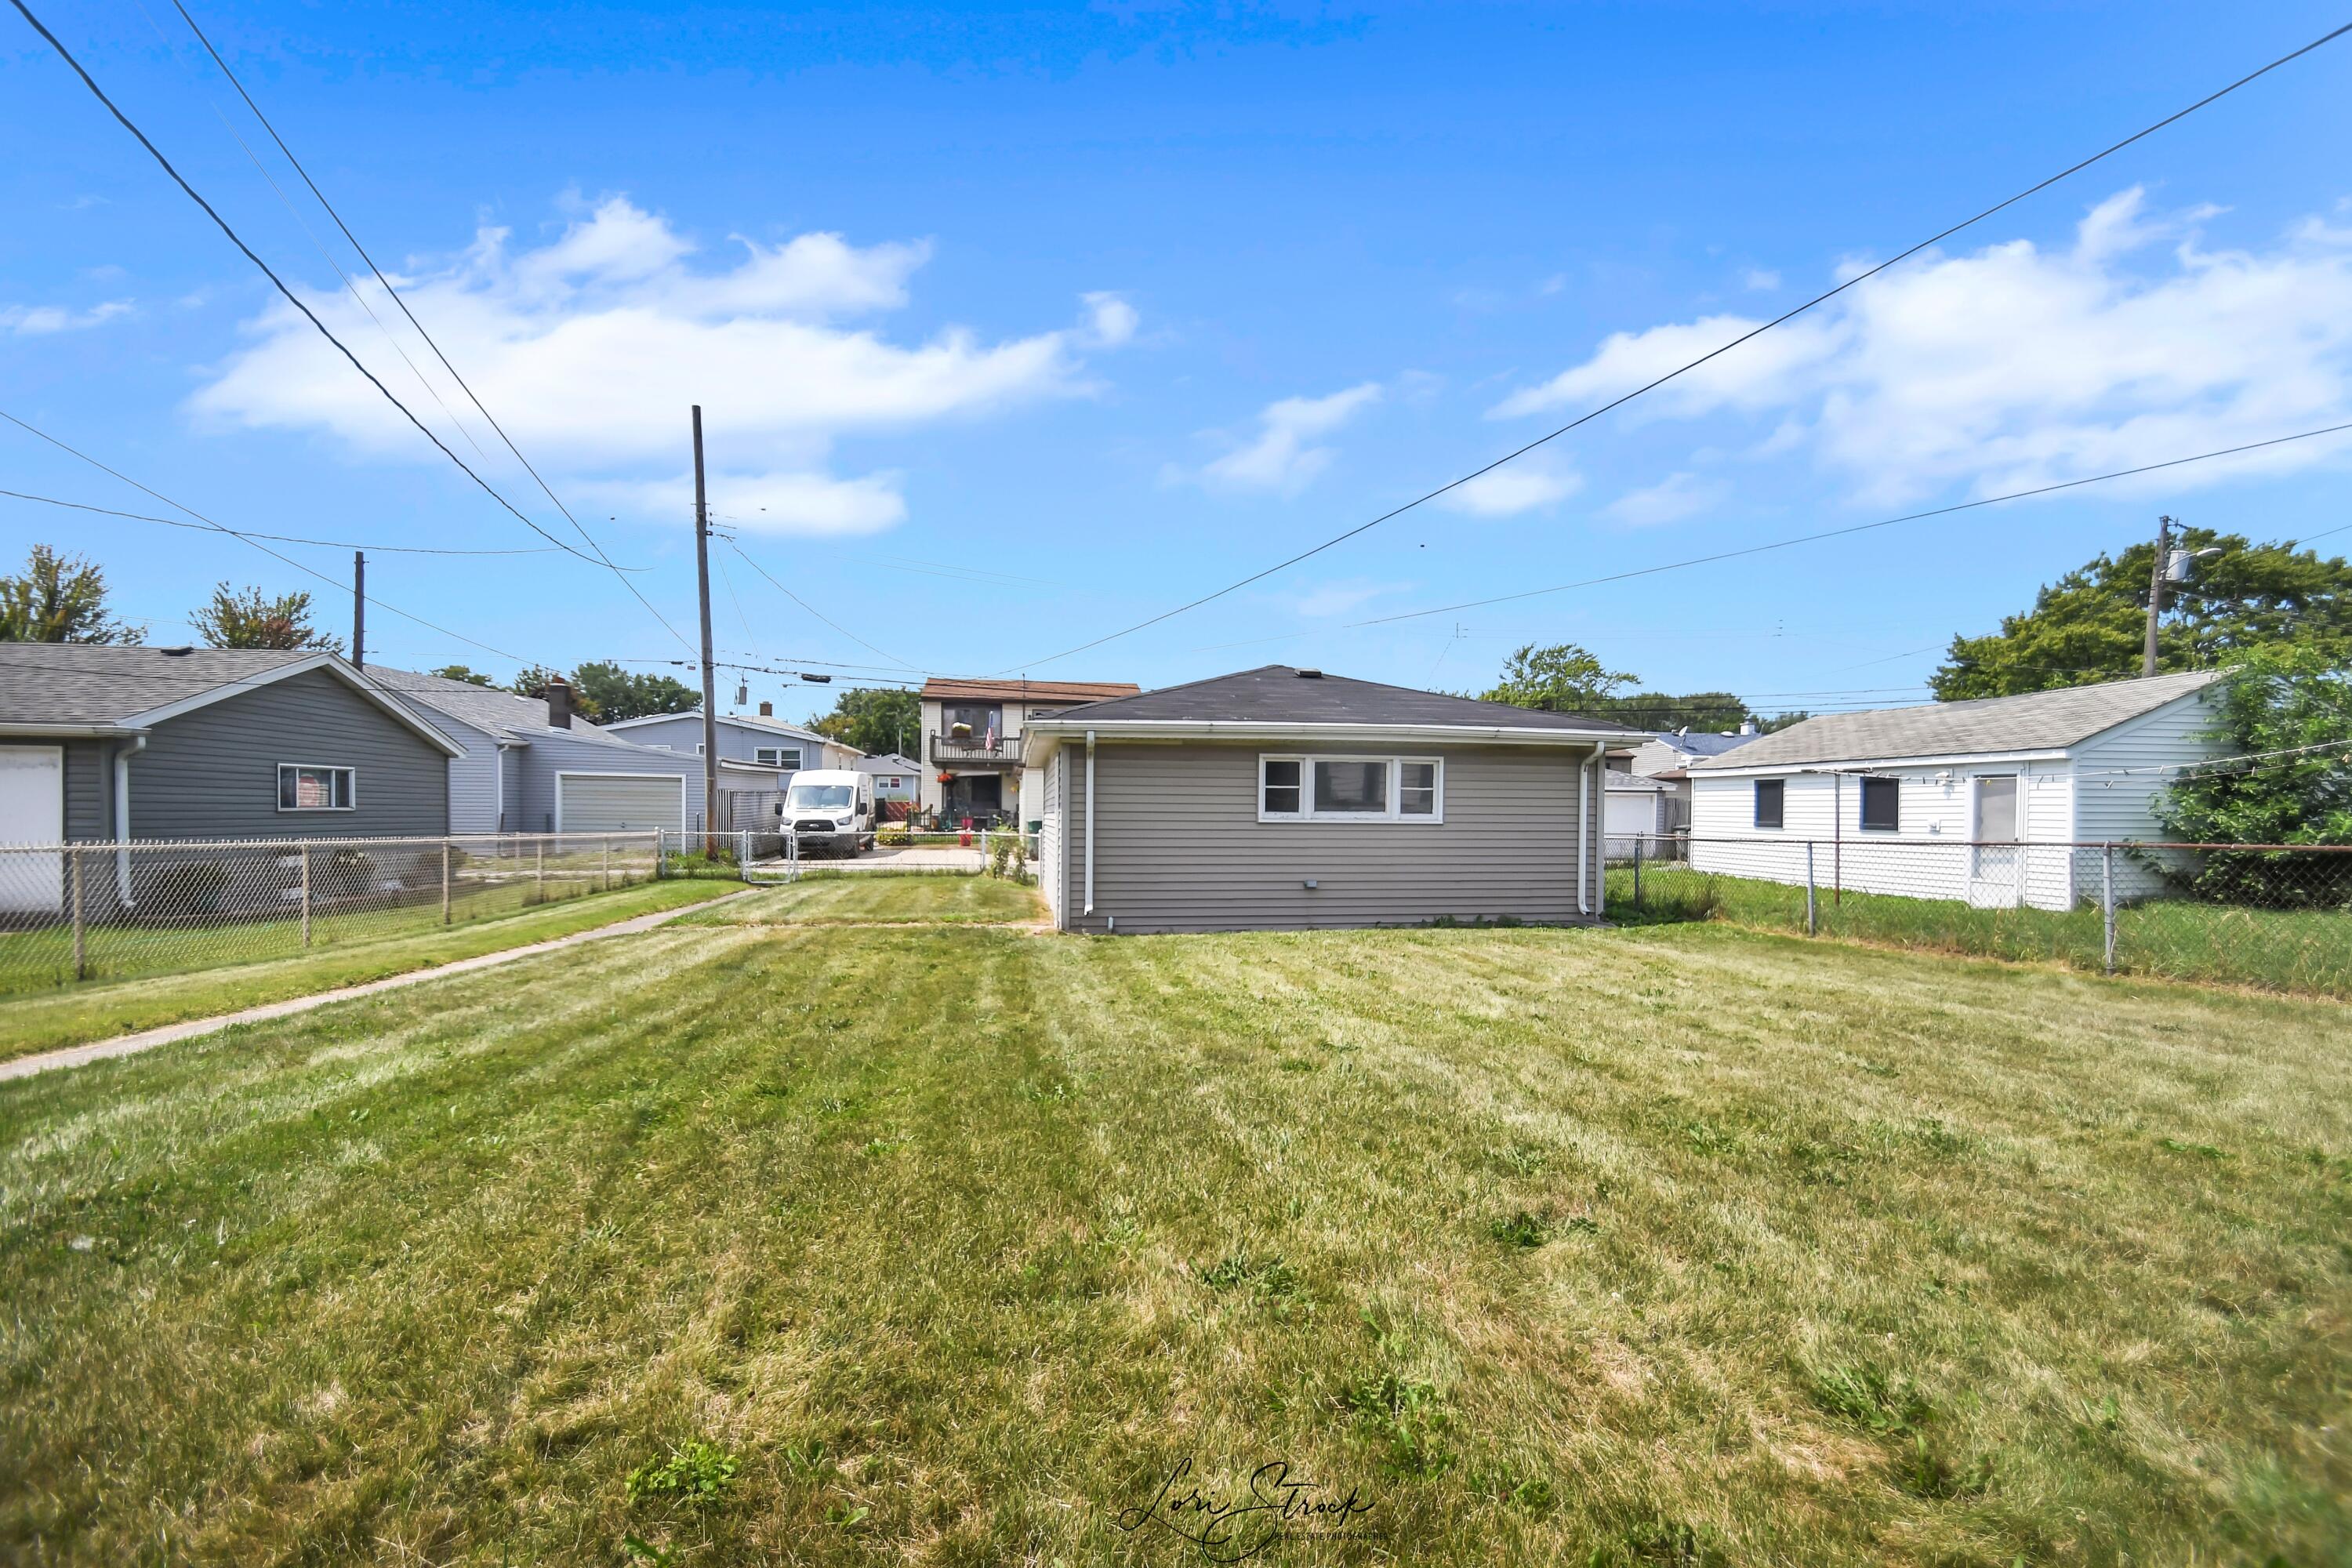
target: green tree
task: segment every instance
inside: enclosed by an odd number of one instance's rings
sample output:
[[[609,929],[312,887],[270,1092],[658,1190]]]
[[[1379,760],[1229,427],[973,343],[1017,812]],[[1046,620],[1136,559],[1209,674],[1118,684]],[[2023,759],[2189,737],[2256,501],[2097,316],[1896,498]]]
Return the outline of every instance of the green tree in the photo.
[[[1639,679],[1632,674],[1608,670],[1593,654],[1570,642],[1545,647],[1524,645],[1509,656],[1498,684],[1483,695],[1485,700],[1529,709],[1595,716],[1610,707],[1618,688],[1634,684]]]
[[[1735,731],[1753,715],[1746,703],[1733,693],[1717,690],[1678,695],[1639,690],[1627,696],[1609,698],[1590,711],[1596,716],[1612,718],[1636,728],[1664,731],[1685,728],[1703,732]]]
[[[2164,790],[2156,812],[2168,837],[2180,842],[2294,845],[2352,845],[2352,672],[2325,647],[2280,645],[2253,650],[2233,662],[2231,677],[2221,684],[2209,735],[2221,757],[2250,760],[2181,771]],[[2352,901],[2352,856],[2300,856],[2242,852],[2206,855],[2189,882],[2199,894],[2281,906],[2318,905],[2340,908]]]
[[[494,686],[494,680],[490,676],[475,671],[464,664],[450,664],[428,672],[436,677],[487,688]]]
[[[833,712],[810,718],[807,727],[821,734],[874,755],[919,747],[920,703],[915,691],[893,688],[849,688],[838,693]]]
[[[579,700],[593,712],[595,721],[614,721],[649,715],[698,710],[699,694],[669,676],[630,673],[609,662],[587,662],[577,667],[571,679]]]
[[[2352,644],[2352,566],[2287,542],[2252,546],[2244,536],[2193,528],[2179,531],[2177,547],[2220,553],[2195,563],[2189,583],[2167,585],[2158,634],[2158,668],[2165,672],[2213,668],[2244,650],[2288,643],[2331,647],[2340,657]],[[2150,541],[2092,561],[2041,589],[2031,612],[2004,617],[1999,632],[1974,637],[1957,636],[1929,685],[1939,701],[2004,695],[2134,677],[2142,668],[2147,599],[2155,548]]]
[[[190,622],[207,644],[215,648],[313,649],[341,653],[341,639],[320,631],[311,624],[311,595],[299,590],[270,598],[257,585],[237,593],[225,582],[217,584],[208,603],[192,613]]]
[[[47,545],[33,544],[23,574],[0,576],[0,641],[90,644],[135,644],[144,637],[145,627],[122,622],[108,612],[103,571],[79,556],[61,557]]]

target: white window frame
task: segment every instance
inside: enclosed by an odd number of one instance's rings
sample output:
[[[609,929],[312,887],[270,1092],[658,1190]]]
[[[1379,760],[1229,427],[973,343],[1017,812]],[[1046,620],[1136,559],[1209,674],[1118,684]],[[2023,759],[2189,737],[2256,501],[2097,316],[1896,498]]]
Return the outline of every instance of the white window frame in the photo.
[[[795,772],[803,770],[804,746],[760,746],[754,748],[754,765],[787,768]],[[785,752],[790,752],[794,761],[788,764],[782,760]]]
[[[1274,752],[1259,754],[1255,776],[1257,821],[1267,824],[1308,823],[1394,824],[1406,826],[1442,825],[1444,819],[1445,762],[1443,757],[1424,755],[1370,755],[1362,753],[1319,753]],[[1387,766],[1386,812],[1318,812],[1313,809],[1315,765],[1324,763],[1381,763]],[[1298,812],[1272,814],[1265,809],[1266,767],[1269,763],[1295,763],[1300,765]],[[1430,814],[1408,814],[1402,810],[1402,767],[1410,764],[1425,764],[1433,767],[1433,810]]]
[[[310,814],[355,811],[357,806],[356,768],[351,765],[281,762],[276,765],[276,810],[281,814]],[[331,774],[340,773],[349,775],[348,805],[311,806],[285,805],[284,776],[289,769],[313,771]],[[331,802],[336,791],[331,777],[327,787]]]

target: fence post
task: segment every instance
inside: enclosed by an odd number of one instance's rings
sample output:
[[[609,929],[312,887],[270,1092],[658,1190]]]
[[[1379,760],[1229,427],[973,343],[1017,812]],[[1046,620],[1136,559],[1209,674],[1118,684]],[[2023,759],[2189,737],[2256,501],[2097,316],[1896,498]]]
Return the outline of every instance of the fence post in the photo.
[[[666,879],[666,829],[657,826],[655,831],[655,846],[654,870],[655,879]]]
[[[536,839],[534,844],[535,901],[544,902],[544,839]]]
[[[2103,878],[2102,899],[2105,972],[2111,974],[2115,972],[2116,949],[2116,921],[2113,867],[2113,842],[2107,842],[2102,846],[2102,865]]]
[[[1634,910],[1638,914],[1643,909],[1643,839],[1638,836],[1633,839],[1633,900]]]
[[[69,870],[74,978],[78,982],[87,978],[87,929],[83,857],[78,847],[68,847],[66,851]]]
[[[982,863],[982,869],[984,875],[991,868],[989,858],[989,829],[983,826],[979,839]]]
[[[306,842],[300,848],[300,922],[302,945],[306,950],[312,945],[312,892],[311,858],[309,846]]]
[[[1809,937],[1817,933],[1817,902],[1814,856],[1815,845],[1809,839],[1805,844],[1806,860],[1806,931]]]
[[[603,857],[600,890],[610,890],[610,872],[611,841],[608,835],[603,840],[602,847]]]
[[[451,923],[451,854],[449,843],[445,838],[441,850],[441,919],[445,925]]]

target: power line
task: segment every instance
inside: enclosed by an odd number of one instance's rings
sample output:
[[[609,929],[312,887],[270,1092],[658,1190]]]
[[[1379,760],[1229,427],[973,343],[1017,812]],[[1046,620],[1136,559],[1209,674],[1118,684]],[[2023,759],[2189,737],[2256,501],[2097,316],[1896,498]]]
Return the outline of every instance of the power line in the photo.
[[[351,592],[351,586],[259,542],[259,538],[225,525],[130,477],[2,409],[0,417],[65,452],[220,532],[237,539],[260,552],[341,592]],[[380,599],[371,600],[380,607],[448,637],[520,664],[529,662],[521,657],[443,626]]]
[[[901,668],[915,670],[915,667],[858,637],[824,615],[777,579],[745,552],[732,537],[723,533],[718,535],[742,559],[780,592],[810,615],[839,634]]]
[[[388,545],[377,543],[322,540],[240,530],[240,537],[341,549],[358,549],[374,552],[456,556],[507,556],[557,552],[552,546],[499,549],[467,549]],[[0,489],[0,496],[59,507],[200,531],[206,531],[206,525],[115,510],[50,497]]]
[[[267,277],[280,294],[388,401],[444,455],[506,510],[556,547],[593,563],[618,571],[608,559],[600,561],[562,541],[521,512],[436,436],[340,340],[176,169],[138,126],[112,101],[83,66],[22,0],[11,2],[85,84],[87,88],[244,255]],[[643,603],[645,599],[625,575],[618,578]],[[676,636],[679,635],[665,619],[661,623]]]
[[[1468,483],[1759,336],[1934,246],[2063,181],[2352,30],[2349,22],[2109,146],[1934,235],[1696,358],[1587,412],[1495,460],[1263,570],[1129,626],[1015,668],[1030,668],[1084,652],[1181,615],[1305,561]]]
[[[398,307],[403,314],[432,350],[436,357],[497,434],[501,441],[539,486],[551,502],[572,525],[604,565],[617,573],[625,570],[617,566],[609,555],[556,495],[550,485],[523,454],[451,362],[429,331],[424,326],[392,283],[315,182],[270,121],[247,89],[242,82],[201,28],[181,0],[173,0],[174,6],[215,64],[273,141],[318,202],[368,267],[379,284]],[[633,584],[623,578],[623,584],[672,636],[683,644],[686,640]],[[438,395],[420,372],[418,377],[420,384],[439,401]],[[449,412],[453,421],[463,433],[465,427],[453,412],[448,411],[445,403],[445,412]],[[352,289],[355,299],[361,299],[363,309],[369,308],[354,286]],[[385,336],[391,342],[391,334],[387,330]],[[406,358],[404,351],[400,351],[405,362]],[[373,310],[369,309],[370,315],[373,320]],[[22,0],[16,1],[22,10]],[[467,438],[470,444],[472,439],[469,433]],[[341,276],[341,268],[337,267],[338,275]],[[395,350],[400,346],[394,342]],[[416,368],[411,363],[412,372]],[[331,257],[330,265],[333,264]]]

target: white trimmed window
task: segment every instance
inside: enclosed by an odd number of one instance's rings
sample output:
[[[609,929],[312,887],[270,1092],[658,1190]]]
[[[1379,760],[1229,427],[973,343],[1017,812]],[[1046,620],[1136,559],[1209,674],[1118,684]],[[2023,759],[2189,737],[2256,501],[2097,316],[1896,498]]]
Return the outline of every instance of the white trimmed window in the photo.
[[[1258,813],[1261,822],[1308,821],[1322,822],[1381,821],[1435,823],[1443,821],[1443,762],[1433,758],[1293,755],[1261,755]]]
[[[283,812],[348,811],[355,806],[355,771],[352,768],[328,765],[280,763],[278,768],[278,809]]]
[[[803,766],[801,747],[772,747],[763,746],[755,748],[755,764],[766,766],[774,766],[798,772]]]

